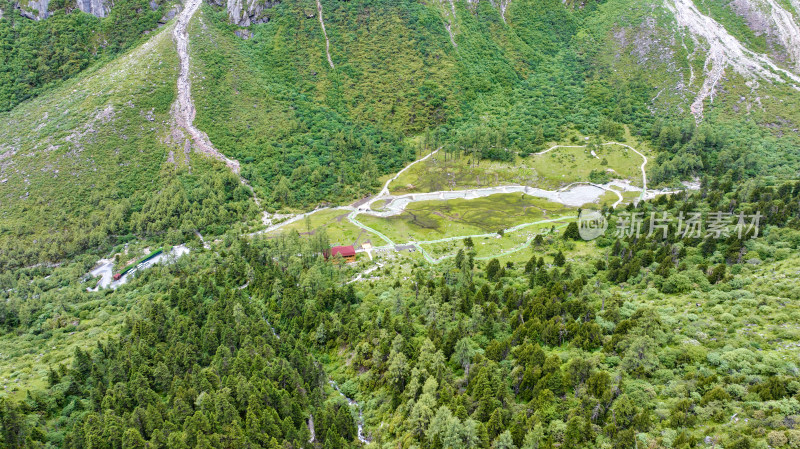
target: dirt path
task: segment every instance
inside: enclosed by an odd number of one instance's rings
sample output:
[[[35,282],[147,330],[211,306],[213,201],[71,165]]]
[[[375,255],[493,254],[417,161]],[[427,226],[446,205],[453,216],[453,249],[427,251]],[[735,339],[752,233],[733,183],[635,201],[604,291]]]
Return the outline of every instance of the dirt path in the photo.
[[[351,211],[346,215],[349,222],[363,231],[374,235],[385,241],[386,245],[374,247],[376,251],[394,248],[397,244],[384,234],[360,222],[356,217],[361,214],[382,217],[394,216],[402,213],[411,202],[426,201],[481,198],[497,194],[520,193],[543,198],[569,206],[580,206],[599,197],[598,191],[612,192],[619,198],[611,207],[616,208],[623,200],[622,192],[612,187],[620,188],[624,191],[641,191],[641,199],[651,198],[658,194],[675,193],[670,191],[654,191],[648,194],[646,168],[649,159],[641,152],[626,144],[615,142],[607,142],[600,145],[618,145],[629,149],[642,157],[643,162],[640,167],[642,174],[642,189],[632,186],[627,182],[612,181],[604,186],[584,181],[572,183],[554,191],[544,190],[523,185],[507,185],[487,188],[392,195],[389,186],[406,171],[416,164],[426,160],[438,152],[438,149],[412,162],[386,181],[378,195],[358,202],[356,206],[342,206],[335,209]],[[408,241],[404,245],[414,245],[430,263],[437,263],[446,258],[434,259],[420,245],[439,243],[464,239],[468,237],[476,238],[496,236],[494,233],[458,236],[428,241]],[[264,234],[275,231],[287,225],[298,221],[313,213],[331,208],[321,208],[304,214],[300,214],[250,235]],[[505,230],[504,233],[512,233],[533,225],[561,221],[571,217],[563,216],[555,218],[520,224]],[[559,148],[585,148],[587,145],[556,145],[535,154],[541,155]],[[371,205],[378,201],[387,201],[383,211],[373,211]],[[510,254],[526,247],[523,245],[502,254]]]
[[[323,17],[323,13],[321,1],[319,0],[316,1],[317,5],[318,15],[321,26],[322,31],[325,39],[326,45],[326,51],[327,59],[331,68],[334,69],[335,67],[331,57],[330,50],[330,44],[325,25]]]
[[[460,236],[453,237],[435,240],[414,242],[412,243],[428,262],[432,264],[437,264],[447,259],[454,257],[456,254],[448,254],[437,259],[430,255],[421,245],[426,245],[452,241],[463,240],[467,238],[475,239],[497,237],[498,233],[490,233],[486,234],[480,234]],[[567,220],[573,220],[578,217],[573,216],[563,216],[552,219],[542,220],[535,222],[521,224],[504,230],[504,236],[530,226],[547,223],[558,223]],[[498,254],[494,254],[487,256],[476,257],[475,260],[486,260],[501,257],[515,253],[529,247],[536,234],[531,234],[522,244]],[[555,229],[560,229],[567,226],[567,224],[562,224]]]
[[[647,191],[647,178],[646,171],[645,167],[648,162],[648,159],[645,155],[634,148],[626,144],[615,142],[608,142],[600,145],[617,145],[625,147],[631,150],[636,153],[643,158],[643,162],[640,167],[642,174],[642,198],[646,197]]]
[[[645,166],[648,162],[648,158],[642,153],[627,144],[612,141],[610,142],[602,143],[601,146],[614,145],[618,145],[629,149],[641,156],[643,160],[643,162],[640,167],[642,174],[642,199],[647,195],[647,178]],[[540,152],[530,154],[532,155],[542,155],[559,148],[586,148],[588,145],[555,145]],[[621,196],[619,201],[613,205],[614,209],[621,201]],[[597,158],[597,155],[593,154],[593,156]]]
[[[608,185],[599,185],[587,182],[576,182],[554,191],[549,191],[522,185],[508,185],[488,188],[393,195],[390,191],[390,184],[416,164],[423,162],[437,153],[438,149],[412,162],[386,181],[380,192],[375,196],[365,201],[360,201],[356,207],[350,206],[339,207],[338,209],[349,210],[348,221],[355,226],[384,240],[389,247],[397,244],[384,234],[360,222],[356,217],[361,214],[382,217],[400,215],[410,203],[420,201],[463,199],[476,199],[502,193],[522,193],[543,198],[570,206],[579,206],[599,197],[597,191],[609,191],[615,193],[619,199],[611,207],[617,207],[623,200],[621,193],[613,189]],[[311,214],[329,208],[322,208],[292,217],[287,220],[250,235],[255,235],[269,233],[302,219]],[[614,142],[608,142],[601,145],[619,145],[631,149],[644,159],[641,167],[643,180],[642,198],[646,191],[646,170],[647,158],[641,152],[627,145]],[[545,150],[534,154],[541,155],[559,148],[583,148],[587,145],[555,145]],[[372,204],[378,201],[386,201],[385,211],[380,212],[372,210]],[[626,191],[631,187],[621,185]],[[410,244],[422,242],[407,242]]]
[[[394,181],[406,171],[416,164],[422,162],[426,160],[438,152],[442,148],[440,147],[423,157],[412,162],[397,173],[394,176],[387,180],[379,194],[371,200],[363,204],[364,205],[369,206],[381,196],[390,196],[389,187],[390,183]]]

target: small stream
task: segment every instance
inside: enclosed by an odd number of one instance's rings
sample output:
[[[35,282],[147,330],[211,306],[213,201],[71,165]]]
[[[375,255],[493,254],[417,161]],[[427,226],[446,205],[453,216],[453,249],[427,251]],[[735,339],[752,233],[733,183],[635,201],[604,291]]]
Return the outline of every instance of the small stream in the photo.
[[[364,444],[367,444],[371,442],[370,438],[365,437],[363,432],[364,422],[362,408],[358,402],[348,397],[342,393],[335,381],[329,379],[329,384],[346,400],[351,407],[356,407],[358,411],[357,430],[357,437],[360,442]]]

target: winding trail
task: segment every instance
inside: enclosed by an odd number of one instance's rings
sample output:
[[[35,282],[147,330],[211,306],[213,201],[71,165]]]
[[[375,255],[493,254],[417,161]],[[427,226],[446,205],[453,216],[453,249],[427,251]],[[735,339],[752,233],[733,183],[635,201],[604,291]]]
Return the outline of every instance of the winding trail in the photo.
[[[675,193],[671,191],[647,191],[647,181],[646,166],[649,160],[644,154],[627,144],[616,142],[607,142],[599,145],[618,145],[629,149],[642,157],[643,163],[639,166],[642,173],[642,188],[632,186],[626,182],[613,181],[603,185],[582,181],[569,184],[555,191],[544,190],[524,185],[506,185],[486,188],[393,195],[390,190],[391,183],[416,164],[423,162],[438,152],[439,148],[412,162],[386,181],[379,193],[361,203],[333,208],[319,208],[306,213],[297,215],[283,222],[251,234],[251,236],[272,232],[322,210],[334,209],[351,211],[347,216],[348,221],[355,226],[384,240],[386,245],[373,247],[373,251],[378,251],[394,249],[397,244],[384,234],[360,222],[357,217],[362,214],[379,217],[388,217],[401,214],[410,203],[421,201],[443,201],[455,199],[472,199],[485,197],[497,194],[520,193],[540,197],[569,206],[578,207],[592,200],[586,201],[588,197],[599,198],[598,190],[612,192],[619,198],[611,207],[615,208],[624,200],[621,191],[610,187],[616,187],[625,191],[641,191],[640,199],[651,198],[658,194]],[[403,244],[416,247],[428,262],[435,264],[451,256],[434,259],[421,245],[433,244],[466,239],[498,236],[497,233],[456,236],[427,241],[410,241]],[[562,221],[575,216],[562,216],[561,217],[520,224],[504,230],[504,234],[512,233],[533,225]],[[588,145],[556,145],[532,155],[542,155],[559,148],[584,148]],[[533,237],[529,237],[527,243],[507,251],[501,255],[510,254],[525,248]],[[350,282],[358,281],[377,268],[373,267],[353,278]],[[378,201],[385,201],[384,211],[372,210],[372,205]]]
[[[437,259],[432,257],[421,245],[433,244],[461,240],[468,238],[474,239],[496,237],[497,233],[468,235],[445,238],[436,240],[416,242],[414,245],[427,261],[432,264],[437,264],[447,259],[454,257],[454,254],[445,255]],[[536,222],[524,223],[504,230],[503,233],[507,234],[515,232],[527,227],[540,224],[560,222],[564,220],[578,218],[575,216],[564,216],[551,219],[541,220]],[[487,260],[515,253],[529,247],[536,234],[529,236],[524,243],[501,253],[487,256],[476,257],[475,260]],[[568,224],[563,224],[555,229],[559,229],[564,227]]]
[[[370,227],[365,225],[359,221],[355,218],[360,212],[359,210],[355,210],[349,214],[347,218],[354,225],[366,231],[376,235],[385,241],[388,245],[393,247],[397,244],[384,234]]]
[[[338,207],[320,207],[304,213],[292,216],[289,218],[279,223],[273,224],[262,230],[247,234],[247,236],[251,237],[272,232],[285,226],[301,220],[315,213],[327,210],[342,210],[351,211],[355,208],[348,206],[342,206]]]
[[[330,44],[325,25],[323,18],[323,12],[322,5],[320,0],[316,0],[319,20],[326,44],[326,51],[327,59],[332,70],[336,68],[335,67],[331,57],[330,50]]]
[[[405,172],[413,166],[421,162],[423,162],[439,151],[443,147],[440,147],[423,157],[412,162],[401,170],[391,178],[387,180],[382,189],[375,198],[366,204],[372,204],[380,196],[390,196],[389,185]]]
[[[578,182],[567,185],[556,191],[549,191],[522,185],[508,185],[479,189],[469,189],[457,191],[444,191],[408,194],[396,196],[391,194],[389,186],[414,165],[426,160],[438,152],[440,148],[412,162],[386,181],[379,194],[371,198],[356,208],[351,206],[352,211],[348,216],[348,220],[354,225],[365,231],[375,234],[386,242],[386,246],[378,247],[374,250],[389,249],[397,245],[388,236],[358,221],[356,217],[360,214],[385,217],[401,214],[408,204],[419,201],[480,198],[500,193],[521,193],[541,197],[567,205],[579,206],[585,203],[579,194],[574,198],[561,196],[565,193],[574,193],[582,185],[611,192],[617,195],[618,199],[611,207],[616,208],[624,199],[619,191],[608,187],[615,182],[604,185],[587,182]],[[428,262],[435,264],[446,258],[434,259],[421,245],[460,240],[470,237],[477,238],[497,236],[496,233],[481,234],[458,236],[428,241],[411,241],[404,244],[416,247]],[[648,161],[646,156],[631,146],[615,142],[608,142],[600,145],[619,145],[630,149],[642,157],[643,161],[640,167],[643,179],[641,199],[645,197],[647,180],[645,167]],[[503,233],[512,233],[529,226],[563,220],[570,217],[563,217],[522,224],[506,229]],[[559,148],[585,148],[586,145],[555,145],[534,155],[542,155]],[[372,210],[372,205],[378,201],[385,201],[388,211],[378,212]],[[511,254],[524,248],[525,244],[506,252],[502,255]],[[366,272],[360,274],[350,282],[361,279]],[[272,230],[279,229],[282,224],[275,226]],[[629,187],[620,184],[625,190]],[[526,243],[530,243],[531,236]]]
[[[647,177],[645,167],[648,163],[648,159],[645,155],[629,145],[617,142],[607,142],[607,143],[600,144],[604,146],[607,145],[617,145],[625,147],[631,150],[636,153],[643,158],[643,162],[640,167],[642,174],[642,198],[645,198],[647,190]]]
[[[645,155],[629,145],[613,141],[600,144],[601,146],[614,145],[618,145],[629,149],[642,157],[643,161],[640,167],[642,174],[642,194],[641,198],[645,199],[647,192],[647,178],[645,166],[647,165],[648,159]],[[555,145],[540,152],[530,154],[532,155],[542,155],[558,148],[586,148],[588,145]],[[620,200],[613,205],[614,209],[622,200],[622,198],[617,191],[611,190],[618,194]],[[602,188],[602,186],[597,185],[597,186]],[[594,153],[593,156],[597,157]]]

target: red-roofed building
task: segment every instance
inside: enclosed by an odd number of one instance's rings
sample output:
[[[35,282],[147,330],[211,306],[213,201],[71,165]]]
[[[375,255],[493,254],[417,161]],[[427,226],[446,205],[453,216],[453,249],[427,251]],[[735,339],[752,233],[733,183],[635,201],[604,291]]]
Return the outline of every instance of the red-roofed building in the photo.
[[[340,255],[344,258],[347,263],[354,262],[356,261],[356,252],[353,246],[351,245],[349,246],[337,246],[333,247],[328,251],[324,254],[326,259],[334,258],[338,255]]]

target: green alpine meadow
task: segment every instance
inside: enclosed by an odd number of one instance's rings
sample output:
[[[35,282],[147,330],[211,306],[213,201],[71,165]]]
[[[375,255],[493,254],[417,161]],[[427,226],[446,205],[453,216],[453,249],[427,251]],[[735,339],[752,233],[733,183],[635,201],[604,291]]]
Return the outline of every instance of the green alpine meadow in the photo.
[[[0,449],[765,449],[800,448],[800,1],[786,0],[0,0]]]

